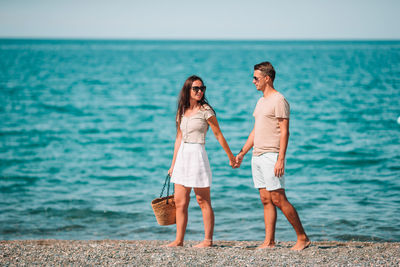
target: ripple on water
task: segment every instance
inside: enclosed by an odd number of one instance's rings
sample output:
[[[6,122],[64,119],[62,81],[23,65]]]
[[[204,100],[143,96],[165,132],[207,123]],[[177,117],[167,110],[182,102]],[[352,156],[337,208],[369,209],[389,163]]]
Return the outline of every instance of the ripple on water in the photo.
[[[130,41],[97,45],[94,54],[92,41],[58,41],[0,40],[0,66],[6,66],[0,74],[0,211],[0,239],[28,238],[111,239],[174,239],[176,226],[160,227],[155,220],[150,201],[159,195],[173,156],[174,139],[176,135],[175,118],[177,96],[187,73],[198,73],[205,79],[208,101],[216,109],[220,126],[233,152],[240,151],[254,125],[253,109],[260,95],[251,82],[251,66],[260,60],[260,51],[268,50],[268,60],[274,63],[277,70],[276,86],[291,104],[290,139],[288,147],[286,172],[287,196],[298,211],[307,232],[313,239],[334,240],[400,240],[398,222],[400,159],[400,127],[395,123],[399,115],[396,99],[400,99],[398,84],[400,42],[381,43],[355,42],[256,42],[177,42],[169,43]],[[206,147],[213,173],[212,197],[216,219],[215,239],[261,240],[264,236],[263,210],[257,189],[253,188],[251,173],[251,151],[245,158],[240,170],[230,170],[225,152],[209,130]],[[201,239],[204,233],[201,213],[192,192],[187,239]],[[278,210],[277,240],[294,240],[296,233]]]

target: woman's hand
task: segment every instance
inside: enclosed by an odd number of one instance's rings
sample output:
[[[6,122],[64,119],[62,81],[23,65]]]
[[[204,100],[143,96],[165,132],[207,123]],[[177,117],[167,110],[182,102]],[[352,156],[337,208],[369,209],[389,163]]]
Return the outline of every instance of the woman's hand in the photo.
[[[233,168],[237,168],[238,166],[237,167],[236,157],[235,159],[234,155],[231,155],[229,158],[229,165]]]
[[[168,171],[168,175],[172,177],[173,169],[173,167],[171,167]]]

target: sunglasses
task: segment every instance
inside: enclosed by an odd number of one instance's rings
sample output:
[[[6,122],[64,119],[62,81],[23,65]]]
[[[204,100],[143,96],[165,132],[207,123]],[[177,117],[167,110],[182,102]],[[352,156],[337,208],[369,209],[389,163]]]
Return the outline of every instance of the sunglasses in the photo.
[[[200,89],[201,92],[205,92],[206,88],[206,86],[193,86],[192,89],[193,90],[197,93]]]
[[[266,76],[260,77],[253,76],[253,80],[255,80],[257,82],[261,80],[262,79],[267,77],[267,74]]]

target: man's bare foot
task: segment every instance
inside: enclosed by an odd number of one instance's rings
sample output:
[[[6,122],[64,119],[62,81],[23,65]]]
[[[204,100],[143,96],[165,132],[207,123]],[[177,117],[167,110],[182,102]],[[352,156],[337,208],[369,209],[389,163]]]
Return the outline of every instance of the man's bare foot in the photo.
[[[307,238],[306,240],[297,240],[296,244],[291,248],[291,250],[300,251],[310,246],[311,245],[311,241]]]
[[[257,249],[272,248],[276,247],[275,246],[275,242],[273,241],[269,242],[271,241],[266,242],[268,241],[263,241],[265,242],[256,248]]]
[[[169,244],[167,245],[164,245],[164,247],[174,247],[183,246],[183,242],[179,241],[174,241]]]
[[[193,247],[198,248],[212,247],[213,243],[212,240],[205,240],[203,241],[197,245]]]

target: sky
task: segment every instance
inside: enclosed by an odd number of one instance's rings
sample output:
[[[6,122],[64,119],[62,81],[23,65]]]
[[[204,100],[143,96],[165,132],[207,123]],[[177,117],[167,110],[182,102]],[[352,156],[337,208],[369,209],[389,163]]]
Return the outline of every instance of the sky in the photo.
[[[73,38],[96,39],[242,39],[278,40],[287,39],[293,40],[304,39],[400,39],[400,0],[274,0],[204,0],[200,1],[184,0],[108,0],[0,0],[0,38]]]

